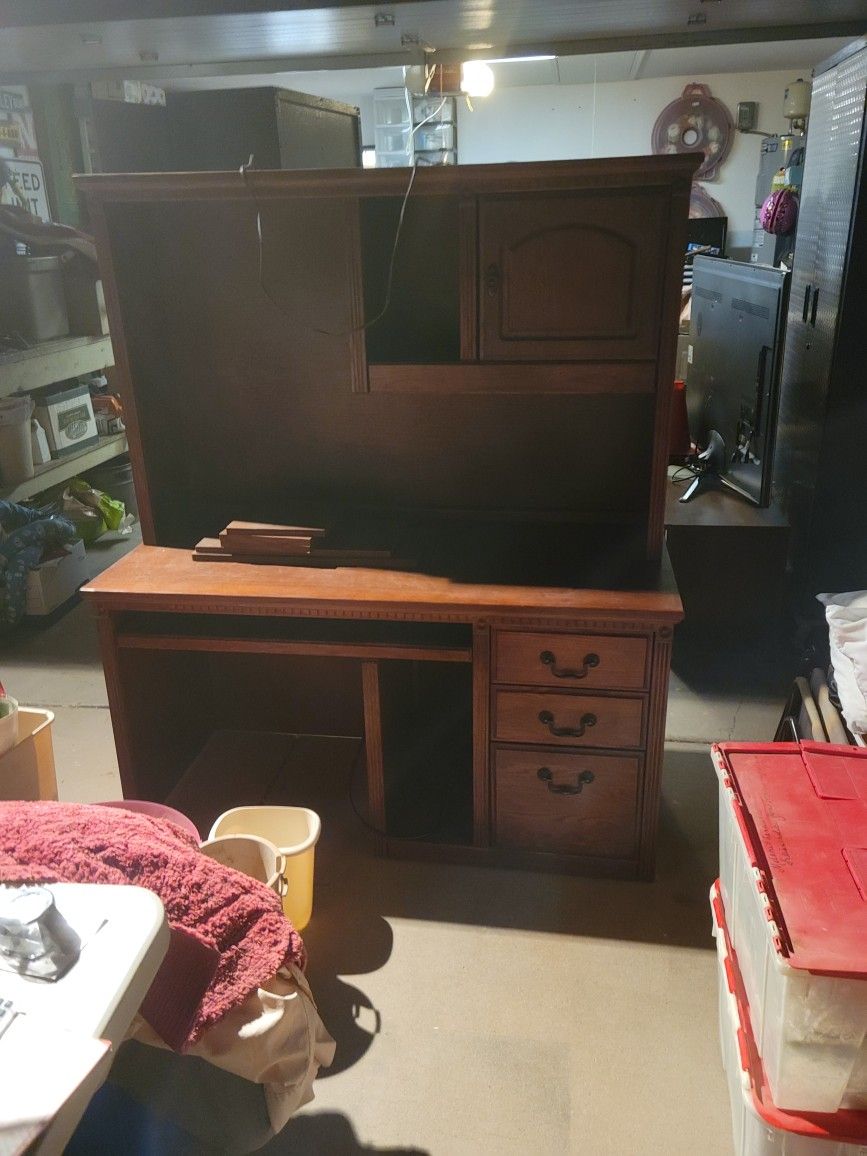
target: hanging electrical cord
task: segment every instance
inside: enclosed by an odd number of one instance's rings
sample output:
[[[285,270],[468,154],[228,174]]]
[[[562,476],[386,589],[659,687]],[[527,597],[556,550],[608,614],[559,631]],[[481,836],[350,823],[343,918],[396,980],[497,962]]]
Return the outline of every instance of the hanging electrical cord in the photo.
[[[334,331],[318,327],[311,327],[313,332],[335,337],[341,337],[364,331],[379,322],[387,314],[391,303],[397,255],[407,207],[414,183],[419,163],[414,157],[408,182],[401,204],[389,261],[384,302],[379,312],[372,318],[360,324],[341,331]],[[247,174],[253,166],[254,159],[252,153],[246,163],[241,165],[239,171],[245,188],[252,199],[256,215],[257,257],[257,278],[260,289],[275,309],[285,314],[285,309],[271,294],[264,280],[264,246],[261,210],[254,191],[247,180]],[[426,117],[411,128],[409,139],[411,144],[417,131],[436,117],[441,112],[448,98],[444,96],[438,106]]]

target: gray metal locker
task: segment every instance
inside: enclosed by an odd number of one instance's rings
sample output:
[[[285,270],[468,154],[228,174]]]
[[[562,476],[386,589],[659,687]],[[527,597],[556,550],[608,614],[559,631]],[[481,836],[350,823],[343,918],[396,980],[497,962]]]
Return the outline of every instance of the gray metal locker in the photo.
[[[864,189],[865,96],[867,92],[867,44],[859,40],[816,70],[782,371],[773,493],[789,515],[793,531],[793,568],[797,592],[809,598],[821,589],[867,588],[867,305],[863,296],[867,253],[867,196]]]

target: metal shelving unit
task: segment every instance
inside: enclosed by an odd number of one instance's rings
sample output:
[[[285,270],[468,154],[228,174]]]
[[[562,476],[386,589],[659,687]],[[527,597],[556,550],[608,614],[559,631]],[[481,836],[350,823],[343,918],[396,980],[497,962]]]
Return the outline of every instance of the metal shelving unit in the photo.
[[[32,391],[59,381],[98,371],[113,365],[113,351],[110,337],[105,335],[60,338],[38,344],[28,350],[0,353],[0,398]],[[11,485],[0,485],[0,499],[16,502],[28,499],[126,452],[128,447],[126,435],[122,433],[100,438],[98,444],[38,466],[33,477]]]
[[[106,335],[60,338],[39,344],[27,350],[0,353],[0,398],[19,392],[25,392],[69,378],[101,370],[113,364],[113,351],[110,337]]]
[[[7,487],[0,486],[0,499],[16,502],[23,501],[43,492],[126,452],[128,448],[126,433],[122,433],[100,438],[97,445],[52,461],[36,468],[34,477]]]

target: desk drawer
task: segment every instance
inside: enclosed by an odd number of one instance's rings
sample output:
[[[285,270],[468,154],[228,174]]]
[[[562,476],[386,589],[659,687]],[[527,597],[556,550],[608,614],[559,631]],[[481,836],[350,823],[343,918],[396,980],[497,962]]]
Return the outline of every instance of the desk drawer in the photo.
[[[539,748],[528,750],[494,749],[495,839],[498,846],[528,850],[615,857],[633,856],[636,845],[636,814],[640,768],[640,758]]]
[[[561,687],[621,689],[642,689],[646,682],[648,639],[639,637],[569,634],[548,634],[501,631],[496,634],[494,654],[494,682]]]
[[[638,748],[643,745],[644,723],[644,699],[640,697],[612,697],[496,690],[494,696],[494,712],[493,733],[496,740],[504,741],[615,748]]]

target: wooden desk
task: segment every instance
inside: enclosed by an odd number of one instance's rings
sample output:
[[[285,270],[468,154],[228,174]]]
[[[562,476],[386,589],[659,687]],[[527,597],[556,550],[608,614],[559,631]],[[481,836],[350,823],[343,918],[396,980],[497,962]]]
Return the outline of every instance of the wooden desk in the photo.
[[[200,750],[219,729],[296,732],[308,729],[338,733],[329,705],[354,681],[363,710],[369,815],[387,855],[472,861],[488,860],[645,878],[652,876],[672,627],[683,616],[668,564],[623,571],[612,584],[600,588],[472,583],[429,574],[357,569],[322,570],[193,561],[188,551],[142,545],[82,591],[97,611],[110,704],[125,795],[159,800],[171,797]],[[248,764],[237,770],[237,804],[254,802],[256,772]],[[400,838],[421,823],[436,827],[424,838]]]
[[[87,591],[100,614],[107,678],[125,791],[152,798],[191,799],[193,781],[212,782],[211,800],[253,801],[262,762],[238,741],[212,759],[217,730],[366,735],[369,817],[389,854],[514,861],[645,876],[652,872],[671,631],[682,612],[663,554],[663,521],[675,347],[691,182],[698,155],[382,170],[103,175],[81,178],[98,247],[145,543]],[[190,561],[189,549],[233,518],[325,526],[337,537],[346,523],[362,547],[377,544],[373,522],[402,527],[394,556],[414,572],[318,571]]]

